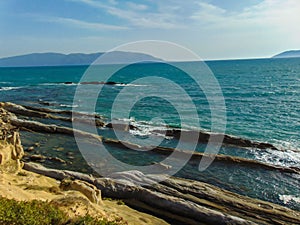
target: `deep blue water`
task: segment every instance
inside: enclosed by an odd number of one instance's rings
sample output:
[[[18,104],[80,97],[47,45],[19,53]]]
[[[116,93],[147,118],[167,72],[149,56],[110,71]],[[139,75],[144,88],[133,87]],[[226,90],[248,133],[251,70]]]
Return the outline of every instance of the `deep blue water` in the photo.
[[[227,115],[227,125],[226,133],[255,140],[269,142],[287,149],[300,149],[300,140],[300,58],[292,59],[272,59],[250,60],[212,61],[207,63],[217,79],[222,89],[225,100]],[[28,68],[0,68],[0,87],[1,101],[9,101],[21,103],[35,103],[40,100],[54,103],[54,107],[71,109],[76,85],[63,85],[65,81],[79,82],[87,67],[82,66],[78,67],[50,67]],[[109,79],[118,82],[129,83],[140,77],[151,76],[158,76],[165,77],[180,84],[194,100],[199,113],[201,127],[210,130],[210,113],[206,99],[203,93],[189,78],[176,69],[159,64],[140,64],[123,69]],[[150,97],[137,102],[131,114],[137,120],[149,120],[156,116],[167,119],[168,124],[180,125],[176,110],[164,100],[157,98]],[[108,86],[102,89],[102,98],[98,102],[96,111],[102,115],[110,117],[110,107],[118,91],[124,87]],[[99,89],[96,85],[86,85],[86,90]],[[132,86],[131,91],[140,91],[145,88]],[[101,73],[95,79],[101,81]]]
[[[96,103],[95,111],[105,117],[107,121],[114,119],[129,121],[141,130],[123,138],[134,142],[151,144],[155,139],[147,138],[152,129],[163,129],[164,124],[171,126],[193,129],[198,126],[202,129],[211,131],[211,112],[206,94],[189,75],[175,67],[162,63],[152,64],[134,64],[123,68],[111,76],[108,80],[132,85],[97,85],[93,84],[77,85],[86,71],[88,66],[68,67],[0,68],[0,101],[9,101],[22,104],[39,106],[43,102],[50,103],[47,107],[63,109],[86,111],[91,104]],[[225,133],[253,140],[271,143],[283,151],[248,149],[241,149],[230,147],[223,147],[219,153],[253,159],[272,164],[283,166],[300,168],[300,57],[291,59],[268,59],[246,60],[212,61],[206,62],[219,83],[225,100],[226,112],[226,129]],[[279,196],[293,196],[299,202],[299,177],[277,173],[240,167],[236,168],[227,168],[228,176],[217,172],[223,165],[215,164],[205,172],[193,171],[188,164],[185,170],[181,171],[181,176],[209,182],[239,193],[275,202],[282,202]],[[199,123],[195,118],[187,98],[168,84],[154,78],[156,77],[166,79],[181,87],[191,99],[198,113]],[[102,81],[105,76],[115,65],[103,66],[90,77],[83,81]],[[121,92],[120,102],[121,107],[115,110],[115,114],[111,117],[112,107]],[[173,140],[163,140],[161,145],[175,147],[177,142]],[[73,99],[77,87],[84,91],[80,99]],[[134,99],[135,103],[129,112],[126,111],[129,99]],[[100,129],[99,134],[109,137],[114,135]],[[184,65],[192,69],[196,67],[194,62],[189,62]],[[196,150],[202,152],[205,146],[198,145]],[[95,100],[93,92],[102,89]],[[74,141],[68,139],[67,143],[74,148]],[[131,160],[137,160],[139,154],[133,154]],[[140,79],[146,77],[152,77],[146,82]],[[204,75],[199,72],[200,79],[205,79]],[[185,143],[184,148],[189,149],[189,143]],[[64,84],[64,82],[74,82],[74,84]],[[121,151],[115,154],[123,154]]]

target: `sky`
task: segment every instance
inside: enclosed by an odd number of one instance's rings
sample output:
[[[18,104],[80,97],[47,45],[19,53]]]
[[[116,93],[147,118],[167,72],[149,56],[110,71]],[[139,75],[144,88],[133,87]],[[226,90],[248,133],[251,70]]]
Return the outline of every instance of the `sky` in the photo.
[[[5,57],[36,52],[50,52],[69,53],[80,52],[84,53],[105,52],[119,45],[129,42],[144,40],[160,40],[173,42],[188,48],[196,53],[203,59],[224,59],[257,58],[269,57],[286,50],[300,49],[300,0],[165,0],[161,1],[149,0],[49,0],[42,1],[38,0],[6,0],[0,2],[0,57]]]

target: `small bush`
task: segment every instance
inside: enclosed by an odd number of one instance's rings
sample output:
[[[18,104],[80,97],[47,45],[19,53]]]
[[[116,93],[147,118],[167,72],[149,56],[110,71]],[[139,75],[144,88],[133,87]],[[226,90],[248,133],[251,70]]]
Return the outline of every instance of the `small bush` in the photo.
[[[122,200],[117,200],[117,204],[120,205],[125,205],[125,202]]]
[[[10,224],[18,225],[119,225],[125,223],[122,221],[109,221],[104,218],[94,218],[89,215],[78,217],[74,219],[69,219],[65,213],[55,206],[54,206],[47,202],[39,201],[35,200],[27,202],[28,201],[18,201],[1,197],[0,198],[0,225],[12,225]]]
[[[66,223],[67,219],[66,215],[62,211],[46,202],[39,201],[35,200],[29,202],[21,201],[20,202],[13,200],[7,199],[0,197],[0,224],[4,224],[27,225],[33,225],[48,224],[61,225]]]

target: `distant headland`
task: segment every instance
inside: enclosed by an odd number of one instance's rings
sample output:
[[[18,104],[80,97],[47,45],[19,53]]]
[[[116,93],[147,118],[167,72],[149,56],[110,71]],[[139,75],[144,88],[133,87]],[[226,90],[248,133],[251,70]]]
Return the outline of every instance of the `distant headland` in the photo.
[[[300,50],[289,50],[291,51],[286,51],[278,54],[272,57],[273,58],[295,58],[300,57]]]
[[[97,59],[104,54],[106,54],[105,58],[101,59],[101,63],[108,64],[126,64],[134,62],[138,62],[145,61],[143,62],[163,61],[163,60],[150,55],[141,53],[133,52],[114,51],[109,53],[101,52],[88,54],[82,53],[75,53],[67,54],[48,52],[50,53],[34,53],[22,55],[0,58],[0,67],[29,67],[52,66],[75,66],[90,65]],[[296,58],[300,57],[300,50],[289,50],[275,55],[270,58]]]
[[[98,52],[100,53],[93,53],[89,54],[79,53],[66,54],[56,53],[35,53],[23,55],[8,57],[4,58],[0,58],[0,67],[27,67],[34,66],[32,67],[39,66],[66,66],[85,65],[89,65],[93,63],[97,58],[101,56],[106,53]],[[131,52],[114,51],[112,52],[108,52],[101,62],[101,63],[114,64],[123,64],[130,63],[136,61],[162,61],[162,60],[147,54]]]

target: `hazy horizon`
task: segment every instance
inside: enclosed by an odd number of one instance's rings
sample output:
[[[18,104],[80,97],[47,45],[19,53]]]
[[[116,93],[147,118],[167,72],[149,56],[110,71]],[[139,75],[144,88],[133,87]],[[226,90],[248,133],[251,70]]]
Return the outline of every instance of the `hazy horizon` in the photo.
[[[68,53],[60,52],[48,51],[50,52],[34,52],[17,55],[15,55],[4,57],[0,57],[0,61],[2,59],[23,56],[34,54],[62,54],[68,56],[66,55],[77,54],[84,54],[88,55],[91,54],[106,53],[104,52],[92,52],[88,53],[82,52],[72,52]],[[269,59],[273,57],[278,54],[276,54],[269,57],[261,57],[243,58],[232,58],[214,59],[201,59],[204,61],[224,61],[229,60],[227,61],[234,60],[250,60]],[[295,50],[287,50],[285,51],[277,53],[279,54],[284,52],[293,51]],[[177,61],[172,61],[175,62],[184,62],[184,60],[179,60]],[[187,62],[191,62],[192,61],[186,60]],[[296,50],[296,51],[300,51],[300,50]],[[293,58],[295,57],[290,57]],[[137,51],[136,53],[138,53]],[[288,58],[290,58],[289,56]],[[297,57],[298,59],[298,56]]]
[[[192,0],[183,2],[178,0],[167,0],[162,2],[129,0],[128,1],[108,0],[99,1],[93,0],[67,0],[39,1],[35,0],[21,1],[0,1],[0,25],[2,32],[0,39],[1,47],[0,58],[33,53],[54,52],[66,54],[79,52],[84,53],[106,52],[115,47],[125,43],[141,40],[161,40],[174,42],[192,50],[205,60],[267,58],[287,50],[300,49],[300,30],[294,26],[300,22],[300,0],[255,0],[243,1],[229,0],[225,2],[220,0]]]

